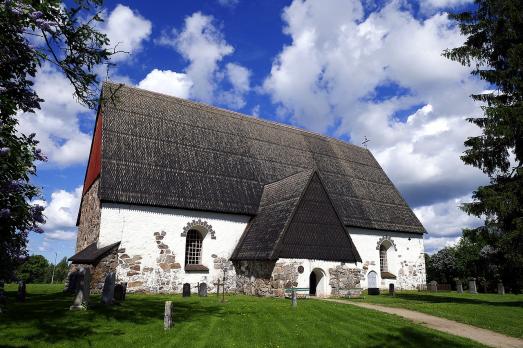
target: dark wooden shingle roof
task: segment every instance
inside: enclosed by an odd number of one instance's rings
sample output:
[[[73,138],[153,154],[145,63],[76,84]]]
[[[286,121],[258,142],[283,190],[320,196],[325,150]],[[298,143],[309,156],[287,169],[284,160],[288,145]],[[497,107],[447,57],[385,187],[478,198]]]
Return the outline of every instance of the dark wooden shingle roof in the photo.
[[[101,109],[103,117],[100,198],[107,201],[212,211],[256,216],[265,185],[308,170],[317,170],[344,224],[350,226],[416,233],[424,233],[424,228],[368,150],[334,139],[291,127],[261,120],[202,104],[126,86],[106,83],[103,88],[104,104]]]
[[[246,229],[231,258],[239,260],[275,260],[282,258],[315,259],[330,261],[355,262],[362,261],[352,241],[323,185],[319,175],[314,171],[308,170],[270,184],[264,187],[259,210]]]

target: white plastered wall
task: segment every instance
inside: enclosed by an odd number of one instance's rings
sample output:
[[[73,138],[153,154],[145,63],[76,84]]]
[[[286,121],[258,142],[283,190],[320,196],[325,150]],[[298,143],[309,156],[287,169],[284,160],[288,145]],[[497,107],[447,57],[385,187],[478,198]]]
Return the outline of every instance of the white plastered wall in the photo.
[[[390,283],[394,283],[397,289],[415,289],[417,285],[426,283],[425,269],[423,234],[405,233],[382,230],[372,230],[360,228],[349,227],[348,229],[352,239],[361,257],[363,264],[363,268],[366,280],[362,282],[362,287],[367,288],[367,279],[366,275],[371,271],[375,271],[378,276],[378,287],[387,289]],[[388,264],[389,272],[397,276],[396,280],[381,279],[379,251],[379,243],[385,239],[393,242],[393,246],[387,251]]]
[[[120,241],[119,249],[125,249],[124,253],[131,257],[140,256],[139,275],[128,276],[128,270],[119,265],[117,271],[118,280],[128,282],[137,281],[144,282],[142,291],[162,291],[160,287],[167,286],[166,291],[173,291],[180,292],[182,284],[188,282],[193,287],[199,282],[205,282],[210,285],[219,277],[223,276],[223,271],[214,268],[215,260],[222,258],[229,259],[249,220],[248,216],[143,206],[111,203],[102,203],[101,220],[98,248]],[[184,271],[186,238],[182,234],[189,223],[200,220],[213,228],[215,240],[210,233],[205,231],[197,226],[194,228],[202,231],[204,235],[202,247],[202,264],[208,268],[209,272],[188,272]],[[158,260],[160,251],[154,233],[165,232],[161,243],[165,244],[176,258],[175,262],[180,264],[181,268],[168,270],[168,275],[159,266]],[[154,269],[146,274],[142,271],[150,268]]]

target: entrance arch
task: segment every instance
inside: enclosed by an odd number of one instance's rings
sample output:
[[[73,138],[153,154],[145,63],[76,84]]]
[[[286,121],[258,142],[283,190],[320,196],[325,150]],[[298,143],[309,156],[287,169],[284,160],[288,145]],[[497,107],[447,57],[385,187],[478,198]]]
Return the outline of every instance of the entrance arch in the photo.
[[[316,268],[312,270],[309,276],[309,294],[312,296],[327,296],[326,289],[327,281],[325,273],[322,269]]]

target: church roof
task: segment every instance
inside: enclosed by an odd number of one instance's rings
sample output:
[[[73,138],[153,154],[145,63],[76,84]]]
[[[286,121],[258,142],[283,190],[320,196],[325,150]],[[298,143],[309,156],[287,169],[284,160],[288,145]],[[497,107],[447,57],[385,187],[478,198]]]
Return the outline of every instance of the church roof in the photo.
[[[270,184],[265,185],[257,214],[251,221],[246,229],[231,258],[241,260],[274,260],[282,258],[318,259],[327,261],[362,262],[360,257],[327,192],[317,172],[312,170],[306,170]]]
[[[105,83],[102,92],[103,102],[99,110],[103,119],[99,199],[106,201],[251,215],[257,216],[267,185],[306,171],[315,170],[319,173],[326,190],[344,224],[348,226],[416,233],[425,233],[424,228],[372,155],[368,150],[342,141],[277,123],[262,120],[237,113],[190,101],[113,83]],[[283,190],[285,185],[274,184]]]

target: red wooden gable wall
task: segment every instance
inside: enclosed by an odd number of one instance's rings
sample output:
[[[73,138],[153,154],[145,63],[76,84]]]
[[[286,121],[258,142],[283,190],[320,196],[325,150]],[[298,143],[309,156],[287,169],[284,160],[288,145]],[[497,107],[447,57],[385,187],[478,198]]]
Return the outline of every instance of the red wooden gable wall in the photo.
[[[96,122],[95,129],[91,146],[88,165],[84,182],[83,191],[84,195],[100,174],[101,168],[101,148],[102,144],[101,140],[102,124],[102,113],[100,109]]]

